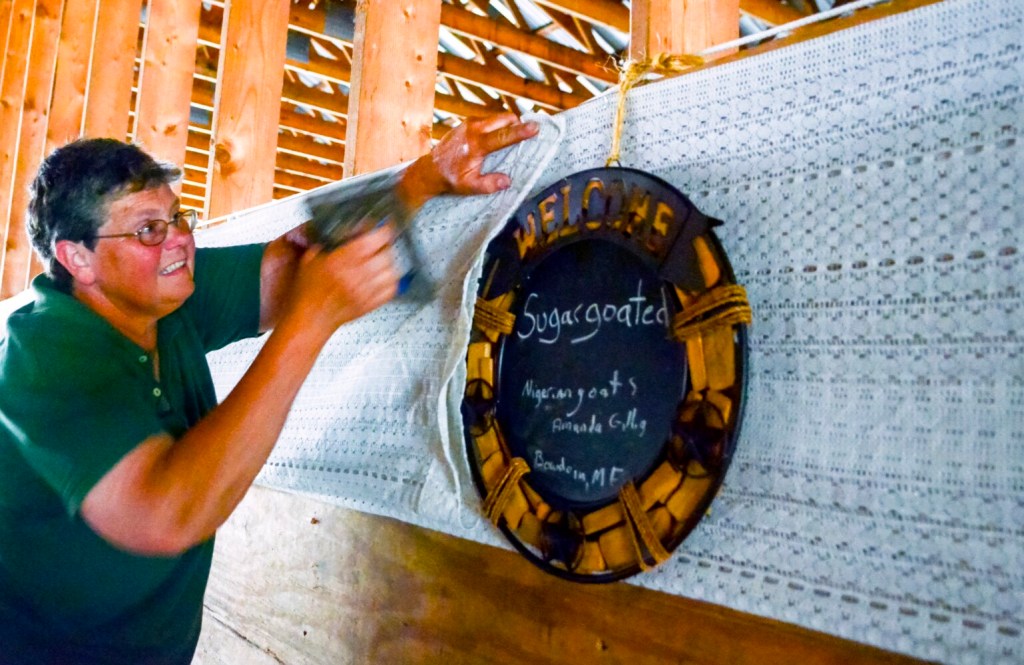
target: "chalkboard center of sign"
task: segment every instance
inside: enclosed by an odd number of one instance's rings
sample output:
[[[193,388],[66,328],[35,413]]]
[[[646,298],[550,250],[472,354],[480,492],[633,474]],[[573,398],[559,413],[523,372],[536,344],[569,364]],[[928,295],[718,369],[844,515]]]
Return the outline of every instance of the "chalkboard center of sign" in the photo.
[[[607,240],[587,239],[563,246],[541,261],[524,278],[512,310],[516,317],[515,329],[503,341],[496,413],[512,454],[526,459],[532,471],[525,480],[556,509],[588,509],[613,499],[626,481],[644,477],[658,460],[686,385],[686,347],[668,336],[669,321],[677,309],[674,297],[652,268],[625,248]]]

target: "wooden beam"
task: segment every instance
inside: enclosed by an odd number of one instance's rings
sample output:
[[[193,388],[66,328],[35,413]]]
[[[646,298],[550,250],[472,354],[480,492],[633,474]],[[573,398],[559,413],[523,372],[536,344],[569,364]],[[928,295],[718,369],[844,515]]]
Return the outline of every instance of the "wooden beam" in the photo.
[[[13,0],[0,0],[0,53],[6,54],[9,34],[13,18]],[[0,82],[2,82],[4,75],[4,69],[6,65],[6,57],[0,63]]]
[[[311,73],[334,83],[342,83],[349,84],[351,80],[351,69],[347,62],[340,60],[335,61],[311,52],[306,63],[288,59],[285,65],[286,69],[297,72],[306,72]]]
[[[335,82],[350,83],[351,74],[349,62],[345,59],[343,49],[337,46],[336,41],[321,36],[319,40],[325,48],[338,54],[338,59],[334,60],[319,54],[311,45],[306,62],[290,59],[286,60],[285,68],[294,71],[303,71],[312,73]],[[220,30],[222,11],[218,6],[211,6],[209,10],[203,8],[199,29],[199,43],[206,46],[211,50],[219,49]],[[197,57],[197,65],[206,68],[207,63]],[[216,64],[208,68],[208,72],[216,72]]]
[[[311,2],[289,2],[288,29],[340,45],[352,45],[349,41],[327,31],[326,12],[326,2],[322,0],[313,6]],[[203,28],[201,28],[201,40],[208,40],[213,44],[220,43],[209,30],[217,32],[222,24],[223,7],[213,4],[208,9],[204,8],[203,13]]]
[[[287,131],[283,131],[278,133],[278,152],[286,152],[320,160],[325,160],[341,165],[344,161],[344,142],[328,142],[316,141],[313,137],[303,134],[293,134]]]
[[[36,0],[28,67],[20,124],[15,173],[7,197],[10,202],[5,249],[0,265],[2,280],[0,299],[17,294],[28,286],[31,276],[33,250],[26,231],[25,218],[29,195],[29,187],[43,158],[46,141],[47,121],[50,105],[63,6],[63,0]]]
[[[200,4],[200,22],[198,38],[201,45],[206,45],[219,49],[224,15],[223,8],[216,5],[210,5]]]
[[[772,51],[789,47],[802,42],[818,38],[873,21],[911,11],[918,8],[941,2],[943,0],[892,0],[875,5],[865,7],[851,13],[823,21],[810,23],[794,30],[786,35],[760,43],[756,46],[736,52],[715,62],[716,65],[757,56]]]
[[[194,77],[190,103],[202,109],[213,110],[216,102],[215,98],[216,84],[217,83]]]
[[[350,175],[376,170],[417,157],[429,150],[433,117],[437,43],[441,14],[441,3],[423,2],[409,3],[404,0],[377,0],[358,4],[357,8],[352,83],[350,96],[344,172]]]
[[[322,1],[316,4],[304,2],[290,2],[289,20],[289,27],[311,35],[326,35],[326,2]]]
[[[443,4],[441,8],[442,23],[452,31],[470,38],[483,40],[500,47],[520,52],[557,67],[603,81],[614,82],[618,81],[618,74],[609,59],[596,56],[563,46],[539,36],[512,27],[453,5]]]
[[[73,2],[66,2],[62,18],[53,89],[53,98],[61,101],[51,106],[47,130],[46,154],[74,139],[82,134],[89,64],[99,0],[77,0]]]
[[[274,199],[277,200],[291,196],[304,190],[294,190],[279,184],[280,183],[275,183],[274,190]]]
[[[486,106],[462,99],[461,97],[435,92],[434,107],[441,111],[463,118],[483,117],[500,112],[500,109],[494,107]]]
[[[797,626],[626,583],[582,584],[562,580],[540,570],[516,552],[480,544],[395,520],[352,511],[299,495],[254,486],[220,531],[205,601],[207,612],[196,660],[203,663],[447,663],[688,664],[911,665],[921,661]]]
[[[344,142],[347,134],[347,122],[342,118],[337,122],[331,122],[323,119],[318,115],[309,115],[295,110],[285,105],[280,112],[279,126],[283,129],[297,131],[305,134],[322,137]]]
[[[180,164],[185,155],[199,24],[200,4],[173,0],[150,0],[148,22],[139,79],[139,96],[135,140],[144,146],[149,153],[161,159]]]
[[[35,0],[15,0],[12,6],[3,67],[3,77],[0,83],[0,226],[3,230],[0,267],[9,247],[14,247],[14,241],[9,233],[11,209],[9,196],[15,177],[22,108],[25,98],[28,69],[28,54],[31,47],[32,29],[35,16]]]
[[[278,169],[274,171],[274,181],[275,185],[280,184],[298,191],[304,191],[316,188],[328,183],[329,181],[283,170]]]
[[[626,34],[630,33],[630,9],[617,0],[535,0],[536,4],[552,8],[592,23],[604,24]]]
[[[187,150],[184,158],[182,162],[182,166],[206,173],[209,171],[209,154],[191,150]],[[205,175],[202,179],[204,183],[206,179]]]
[[[285,81],[281,90],[281,98],[284,103],[290,102],[300,104],[312,108],[326,111],[337,117],[347,116],[349,112],[349,97],[340,92],[337,88],[332,86],[334,93],[328,93],[316,88],[308,87],[299,82]]]
[[[557,10],[589,22],[609,26],[626,34],[630,34],[630,10],[620,2],[613,0],[533,0],[540,6]],[[773,25],[777,25],[799,19],[807,14],[777,0],[741,0],[740,5],[741,11]]]
[[[213,149],[211,156],[207,220],[273,200],[273,175],[283,82],[289,2],[263,2],[259,0],[232,0],[227,13],[227,24],[222,34],[218,72],[218,111],[214,118]]]
[[[326,182],[332,182],[343,178],[343,165],[335,163],[323,163],[316,160],[286,152],[278,151],[276,161],[276,168],[282,170],[324,180]]]
[[[586,97],[566,93],[555,87],[536,81],[527,80],[513,73],[503,66],[484,65],[452,55],[439,53],[437,59],[439,71],[454,78],[470,83],[487,85],[503,93],[530,100],[553,109],[561,110],[575,107],[588,99]]]
[[[312,88],[295,81],[288,80],[283,82],[281,96],[284,106],[299,104],[325,112],[337,118],[343,118],[347,115],[348,99],[332,82],[333,93],[329,93],[317,88]],[[206,77],[210,74],[216,77],[216,66],[211,64],[207,58],[198,58],[196,62],[197,71],[203,72],[201,76],[196,76],[193,84],[192,99],[193,103],[205,108],[213,109],[215,84]],[[295,71],[301,68],[286,60],[284,69]]]
[[[802,12],[793,7],[778,0],[740,0],[740,11],[772,25],[779,25],[800,19],[813,12]]]
[[[340,179],[345,147],[339,143],[325,144],[314,141],[312,137],[305,135],[294,136],[285,131],[278,135],[276,163],[277,167],[307,173],[330,180]],[[188,139],[188,147],[183,162],[187,167],[201,170],[204,174],[208,171],[209,155],[209,137],[191,130]]]
[[[186,166],[183,170],[182,185],[183,186],[185,182],[198,183],[204,183],[206,179],[206,170],[204,169],[200,170],[190,166]]]
[[[199,183],[183,182],[181,195],[183,199],[187,197],[194,201],[205,202],[205,196],[206,192],[205,187]]]
[[[125,28],[138,26],[143,0],[100,0],[92,47],[86,96],[84,122],[84,134],[95,137],[111,137],[122,140],[128,138],[132,83],[134,78],[134,64],[137,53],[138,35],[136,29]]]
[[[552,9],[548,10],[549,15],[571,35],[575,39],[590,52],[596,54],[604,53],[603,49],[594,36],[592,30],[592,25],[583,19]]]
[[[630,54],[631,60],[641,60],[661,53],[682,54],[693,54],[711,46],[736,39],[739,33],[739,0],[633,0],[632,7]],[[714,57],[722,57],[728,53],[724,52]]]

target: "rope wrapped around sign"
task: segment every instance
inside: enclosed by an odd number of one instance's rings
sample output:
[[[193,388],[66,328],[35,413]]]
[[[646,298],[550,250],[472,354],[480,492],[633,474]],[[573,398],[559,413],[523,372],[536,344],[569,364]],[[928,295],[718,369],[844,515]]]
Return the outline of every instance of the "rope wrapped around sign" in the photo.
[[[506,335],[511,334],[516,320],[515,315],[507,311],[510,300],[500,297],[488,301],[479,297],[476,299],[473,322],[474,326],[482,331],[493,334]]]
[[[519,457],[512,459],[501,478],[488,494],[483,503],[483,510],[488,520],[497,525],[504,513],[513,495],[513,491],[523,476],[530,472],[530,468],[526,461]]]
[[[674,317],[672,323],[672,333],[675,339],[683,341],[699,336],[711,329],[739,324],[750,324],[752,320],[752,311],[748,301],[745,288],[737,284],[721,285],[701,294],[681,312]]]
[[[634,483],[630,480],[620,490],[619,498],[625,515],[636,557],[636,561],[643,571],[651,570],[655,566],[664,562],[670,557],[670,553],[665,549],[655,531],[644,509]],[[645,551],[654,559],[654,566],[648,563]]]

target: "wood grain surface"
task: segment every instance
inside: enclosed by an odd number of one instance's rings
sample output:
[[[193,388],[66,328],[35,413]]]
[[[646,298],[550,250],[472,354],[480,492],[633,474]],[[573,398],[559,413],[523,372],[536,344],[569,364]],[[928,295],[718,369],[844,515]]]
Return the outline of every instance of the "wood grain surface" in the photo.
[[[220,533],[207,598],[204,630],[195,664],[204,665],[283,663],[294,665],[354,663],[628,663],[632,665],[677,663],[742,664],[912,663],[918,661],[790,625],[626,584],[584,585],[563,581],[540,571],[517,554],[392,520],[350,511],[300,496],[255,487]]]

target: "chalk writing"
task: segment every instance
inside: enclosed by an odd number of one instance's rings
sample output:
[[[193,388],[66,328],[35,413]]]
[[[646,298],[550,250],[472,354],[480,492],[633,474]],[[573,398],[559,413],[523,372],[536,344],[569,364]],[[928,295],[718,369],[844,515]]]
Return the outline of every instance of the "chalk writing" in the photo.
[[[664,329],[668,323],[668,305],[664,290],[660,290],[661,302],[652,304],[643,292],[643,281],[639,280],[636,292],[626,303],[581,303],[567,309],[551,308],[546,311],[539,309],[541,296],[532,292],[526,297],[521,318],[524,323],[516,332],[520,340],[528,340],[536,334],[536,340],[543,344],[555,344],[560,338],[564,327],[568,329],[580,327],[580,334],[570,338],[570,344],[576,344],[587,341],[599,333],[602,325],[617,324],[630,328],[644,326],[659,326]]]
[[[584,400],[608,399],[616,397],[623,386],[622,382],[619,378],[619,370],[614,370],[612,376],[607,383],[587,388],[579,387],[537,386],[533,379],[528,379],[523,387],[522,396],[533,400],[535,407],[540,407],[545,401],[575,401],[575,406],[565,414],[569,417],[575,415],[583,404]],[[634,376],[627,379],[629,385],[630,397],[636,397],[638,390],[638,386]]]
[[[606,427],[608,431],[619,431],[636,435],[641,438],[646,434],[647,420],[638,416],[638,409],[634,407],[624,413],[614,412],[605,420],[599,421],[596,416],[592,414],[589,420],[579,421],[568,420],[575,414],[567,414],[566,418],[556,417],[552,420],[551,433],[570,432],[577,434],[602,434]]]
[[[562,474],[583,486],[584,491],[616,485],[620,482],[625,469],[617,466],[590,468],[583,468],[566,463],[564,455],[556,462],[546,459],[542,450],[534,449],[531,467],[532,471]]]
[[[596,385],[586,386],[539,386],[531,377],[524,385],[520,396],[531,403],[535,411],[534,420],[539,416],[548,420],[550,435],[595,437],[615,433],[642,440],[647,432],[647,419],[641,417],[638,406],[628,406],[629,402],[637,397],[639,390],[635,377],[621,378],[619,370],[613,370],[610,378]],[[539,474],[550,473],[565,477],[582,485],[584,492],[604,488],[606,481],[613,483],[625,470],[615,465],[598,467],[584,470],[567,462],[564,455],[555,462],[545,458],[542,450],[534,448],[532,471]],[[599,407],[606,403],[616,410],[610,413]],[[578,445],[572,445],[573,453],[578,452]],[[624,399],[628,405],[621,406]]]

